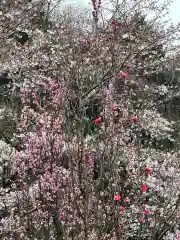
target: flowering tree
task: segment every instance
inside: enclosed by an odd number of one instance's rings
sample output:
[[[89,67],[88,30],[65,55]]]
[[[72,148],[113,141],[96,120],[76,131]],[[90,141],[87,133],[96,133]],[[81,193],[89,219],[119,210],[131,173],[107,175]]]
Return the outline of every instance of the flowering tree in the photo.
[[[133,133],[134,128],[141,128],[141,118],[135,116],[131,117],[128,113],[126,105],[121,104],[122,115],[117,124],[113,123],[118,110],[115,103],[113,107],[113,86],[108,90],[104,90],[104,113],[92,122],[98,130],[95,138],[83,138],[78,128],[72,133],[67,135],[68,128],[66,120],[63,116],[66,87],[63,80],[60,85],[57,80],[48,79],[41,88],[44,96],[42,100],[38,97],[38,89],[23,88],[21,96],[23,107],[19,129],[19,134],[23,141],[26,150],[18,153],[12,158],[12,173],[17,176],[10,193],[5,194],[5,202],[11,209],[10,215],[2,220],[2,236],[11,239],[28,239],[32,238],[43,239],[62,239],[66,238],[79,239],[129,239],[133,238],[148,239],[161,239],[173,227],[178,229],[179,213],[179,174],[177,170],[179,165],[178,153],[168,154],[152,149],[143,149],[139,144],[135,134],[133,141],[128,143]],[[38,112],[30,108],[31,99],[37,106]],[[164,124],[162,130],[159,127],[159,135],[164,134]]]
[[[34,28],[34,19],[40,10],[50,14],[53,9],[48,3],[44,5],[41,1],[26,4],[14,2],[10,9],[2,8],[1,37],[5,39],[10,28],[13,33],[7,41],[1,41],[2,53],[1,65],[3,69],[8,68],[12,77],[16,79],[12,91],[12,96],[19,99],[19,103],[16,117],[17,125],[14,138],[20,139],[21,149],[11,155],[10,160],[12,180],[10,191],[2,190],[3,202],[6,213],[1,220],[1,239],[118,239],[170,239],[171,234],[178,234],[180,220],[179,209],[179,151],[172,152],[157,150],[153,144],[155,140],[169,139],[173,141],[172,135],[174,123],[167,120],[159,113],[155,102],[158,88],[148,81],[149,74],[170,66],[167,62],[165,55],[171,47],[171,42],[177,38],[178,26],[162,28],[162,21],[156,13],[167,9],[167,1],[162,6],[155,5],[154,1],[124,2],[119,6],[112,1],[113,10],[108,10],[113,16],[110,20],[101,18],[101,12],[108,11],[101,2],[93,1],[93,30],[92,22],[88,22],[87,15],[81,13],[79,20],[76,15],[62,14],[49,25],[43,25],[41,31],[36,17],[36,23]],[[142,138],[143,132],[150,134],[148,146]],[[146,11],[147,7],[156,15],[149,20]],[[41,22],[47,14],[41,14]],[[47,17],[46,22],[51,20]]]

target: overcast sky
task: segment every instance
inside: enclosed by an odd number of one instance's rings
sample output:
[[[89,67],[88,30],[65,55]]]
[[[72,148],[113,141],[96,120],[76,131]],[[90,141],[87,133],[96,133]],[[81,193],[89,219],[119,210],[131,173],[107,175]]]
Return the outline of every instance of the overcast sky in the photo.
[[[176,21],[180,21],[180,0],[175,0],[173,4],[172,3],[171,12],[171,16],[173,20],[173,21],[178,22]]]
[[[171,18],[172,18],[174,22],[180,21],[180,0],[174,0],[174,2],[171,7]],[[69,0],[69,2],[72,2],[70,3],[75,4],[82,5],[83,7],[90,6],[90,4],[87,4],[91,2],[91,0]]]

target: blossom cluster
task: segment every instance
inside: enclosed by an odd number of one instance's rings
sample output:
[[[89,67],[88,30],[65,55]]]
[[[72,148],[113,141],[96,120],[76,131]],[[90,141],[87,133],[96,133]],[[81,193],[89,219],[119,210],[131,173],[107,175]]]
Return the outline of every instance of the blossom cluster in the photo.
[[[66,13],[53,23],[51,29],[43,30],[31,25],[35,17],[45,6],[43,0],[25,4],[15,1],[13,6],[8,13],[4,13],[0,25],[1,34],[2,69],[8,68],[12,77],[17,80],[14,84],[13,93],[19,100],[17,115],[17,126],[15,136],[21,141],[21,150],[12,154],[9,161],[11,175],[15,177],[8,191],[2,190],[2,198],[3,216],[0,221],[0,231],[3,239],[48,239],[53,240],[58,238],[95,240],[108,239],[160,239],[171,236],[170,229],[174,228],[173,236],[178,235],[180,216],[179,196],[180,192],[179,152],[159,151],[150,145],[146,146],[139,141],[142,130],[146,130],[154,138],[160,139],[171,138],[173,123],[163,117],[158,111],[150,95],[144,98],[146,81],[145,76],[164,67],[164,61],[158,53],[150,47],[157,48],[160,44],[173,39],[174,33],[171,28],[162,33],[150,24],[141,24],[136,12],[142,4],[122,6],[116,6],[121,16],[112,18],[111,22],[99,19],[101,2],[92,0],[92,4],[96,23],[96,32],[89,23],[87,15],[71,15],[72,21]],[[31,37],[29,41],[22,46],[12,36],[5,42],[5,35],[17,27],[26,30]],[[88,119],[87,114],[92,100],[100,99],[98,106],[98,113],[93,113]],[[154,1],[148,1],[144,9],[144,13],[151,2],[154,6]],[[162,86],[160,90],[166,93],[166,89]]]

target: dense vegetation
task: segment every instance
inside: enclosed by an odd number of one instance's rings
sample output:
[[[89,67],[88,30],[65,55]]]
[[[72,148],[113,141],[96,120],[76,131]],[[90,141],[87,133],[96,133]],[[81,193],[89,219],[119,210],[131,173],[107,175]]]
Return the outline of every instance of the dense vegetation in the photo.
[[[180,184],[179,109],[180,99],[179,82],[180,78],[178,45],[180,25],[174,25],[167,20],[169,6],[171,1],[165,0],[161,2],[152,0],[127,1],[91,1],[93,11],[67,8],[61,9],[61,1],[4,1],[0,3],[0,114],[0,239],[19,240],[63,240],[67,239],[98,240],[163,240],[180,239]]]

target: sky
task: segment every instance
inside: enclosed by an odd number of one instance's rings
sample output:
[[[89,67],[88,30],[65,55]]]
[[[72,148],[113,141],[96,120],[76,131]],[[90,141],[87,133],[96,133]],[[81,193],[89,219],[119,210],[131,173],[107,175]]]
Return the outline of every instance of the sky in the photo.
[[[171,7],[171,16],[174,22],[176,22],[180,21],[180,0],[175,0]]]
[[[180,0],[174,0],[174,2],[171,7],[170,14],[171,17],[173,21],[173,22],[177,23],[176,22],[180,21]],[[77,4],[82,6],[84,7],[88,6],[87,7],[91,5],[87,3],[89,3],[92,1],[90,0],[69,0],[69,2],[73,4]]]

